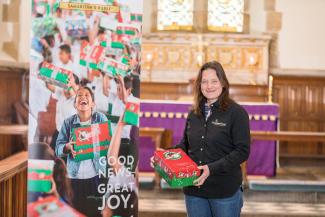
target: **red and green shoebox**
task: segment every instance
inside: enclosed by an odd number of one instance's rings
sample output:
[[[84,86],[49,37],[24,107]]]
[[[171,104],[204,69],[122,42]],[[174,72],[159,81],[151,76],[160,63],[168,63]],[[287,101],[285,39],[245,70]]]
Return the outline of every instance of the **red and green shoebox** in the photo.
[[[117,26],[116,30],[116,34],[119,35],[123,35],[131,37],[135,36],[138,30],[137,27],[130,25],[131,26],[125,25],[121,26]]]
[[[41,79],[54,85],[57,86],[67,89],[68,87],[69,79],[69,75],[72,74],[72,71],[61,68],[54,65],[50,63],[46,62],[44,62],[41,67],[40,71],[39,72],[39,76]]]
[[[79,64],[83,66],[87,66],[87,60],[88,62],[87,58],[90,51],[91,47],[88,41],[83,41],[81,44],[80,55],[80,59]]]
[[[139,103],[133,102],[127,102],[126,105],[125,111],[123,119],[123,122],[129,125],[138,126],[139,124],[139,119],[140,107]]]
[[[117,41],[117,40],[115,41],[102,41],[100,45],[105,48],[105,53],[106,55],[121,56],[123,53],[123,49],[124,51],[125,46],[121,41]]]
[[[54,161],[52,160],[39,160],[29,159],[28,162],[28,191],[31,192],[42,192],[46,193],[50,192],[50,191],[52,187],[52,180]]]
[[[84,126],[73,129],[72,133],[73,139],[76,143],[74,145],[74,149],[76,153],[74,160],[81,161],[90,159],[94,159],[95,154],[99,154],[99,156],[106,156],[111,139],[112,134],[111,125],[110,121],[102,122],[103,123],[92,124],[88,126]]]
[[[28,217],[42,217],[46,216],[50,217],[86,217],[65,203],[59,200],[57,197],[53,196],[49,196],[44,198],[43,198],[35,202],[30,203],[27,205],[27,209]]]
[[[181,149],[170,149],[168,150],[157,150],[154,154],[154,161],[155,169],[159,174],[170,186],[175,188],[180,187],[191,186],[193,185],[193,181],[197,179],[200,175],[200,170],[196,167],[198,167],[196,163]]]
[[[98,69],[99,69],[106,73],[111,77],[113,77],[117,75],[122,75],[120,76],[124,77],[129,74],[128,69],[129,71],[129,65],[125,64],[125,63],[118,61],[112,58],[104,57],[103,57],[98,64]]]
[[[143,16],[144,15],[140,14],[131,13],[130,18],[131,22],[137,22],[141,23],[143,18]]]
[[[89,58],[89,68],[96,70],[98,69],[98,64],[100,59],[103,55],[104,54],[104,50],[105,50],[103,46],[99,45],[92,47],[91,52],[91,54]]]

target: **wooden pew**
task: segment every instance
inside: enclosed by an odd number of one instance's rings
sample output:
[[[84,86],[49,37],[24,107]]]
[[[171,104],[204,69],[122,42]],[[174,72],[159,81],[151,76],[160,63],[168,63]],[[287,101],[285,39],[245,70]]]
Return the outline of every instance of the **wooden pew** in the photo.
[[[23,147],[25,148],[19,152],[0,160],[0,216],[13,217],[22,217],[27,215],[26,211],[27,197],[27,158],[28,156],[27,151],[27,147]],[[22,136],[27,139],[28,125],[21,125],[13,124],[11,125],[0,125],[0,136]]]
[[[270,140],[291,141],[300,141],[305,142],[303,141],[310,142],[325,142],[325,133],[321,132],[311,132],[291,131],[251,131],[251,135],[252,139],[259,140]]]
[[[27,198],[27,159],[28,155],[27,151],[23,151],[18,153],[4,159],[0,161],[0,216],[9,217],[22,217],[27,216],[26,210]]]
[[[321,132],[312,132],[292,131],[251,131],[251,139],[254,140],[264,140],[285,141],[291,141],[310,142],[325,142],[325,133]],[[244,183],[247,183],[246,162],[244,162],[241,166],[243,177]]]
[[[11,124],[9,125],[0,125],[0,135],[17,135],[26,136],[28,132],[28,125],[21,125],[15,124]]]

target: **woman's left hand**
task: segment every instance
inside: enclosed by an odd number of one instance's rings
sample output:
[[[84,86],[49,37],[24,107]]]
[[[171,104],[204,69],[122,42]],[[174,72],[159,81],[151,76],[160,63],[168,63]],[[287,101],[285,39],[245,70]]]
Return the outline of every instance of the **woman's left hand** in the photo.
[[[202,166],[198,166],[198,169],[203,170],[202,174],[201,175],[198,179],[194,180],[195,186],[201,186],[209,176],[210,175],[210,171],[208,165],[204,165]]]

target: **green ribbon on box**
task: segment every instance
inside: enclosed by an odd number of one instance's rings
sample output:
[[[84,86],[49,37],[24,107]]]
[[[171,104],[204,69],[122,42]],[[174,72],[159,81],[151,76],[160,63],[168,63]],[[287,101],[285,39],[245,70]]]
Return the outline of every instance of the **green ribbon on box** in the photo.
[[[199,176],[194,176],[182,178],[177,178],[174,176],[175,177],[171,179],[163,170],[160,166],[156,165],[154,167],[155,169],[164,180],[173,188],[177,188],[182,187],[191,186],[195,185],[193,183],[198,177]]]
[[[42,180],[41,176],[38,180],[32,179],[34,180],[28,179],[28,191],[31,192],[43,192],[47,193],[51,190],[52,186],[52,182],[49,180]],[[28,172],[29,173],[30,173],[34,172],[38,174],[42,174],[45,176],[49,176],[52,174],[52,170],[38,169],[30,169],[29,167]]]
[[[95,62],[90,62],[89,64],[89,68],[93,69],[94,70],[98,70],[99,68],[98,69],[98,64],[94,63]]]
[[[108,45],[107,41],[102,41],[100,44],[101,46],[106,47],[110,46],[111,48],[120,49],[124,49],[125,47],[123,43],[114,41],[115,42],[110,42],[110,45]]]
[[[87,66],[87,61],[83,59],[80,59],[79,64],[83,66]]]
[[[99,69],[110,75],[110,77],[114,77],[118,75],[121,75],[123,77],[127,76],[129,73],[130,72],[120,69],[119,69],[113,66],[105,64],[104,62],[100,62],[98,65],[98,69]]]
[[[42,192],[46,193],[50,192],[50,191],[52,187],[52,182],[48,180],[28,180],[28,191],[31,192]]]
[[[84,153],[86,154],[81,153],[77,153],[74,159],[74,160],[79,162],[85,160],[93,159],[95,156],[94,152],[89,152],[91,153]],[[107,149],[105,150],[103,150],[99,151],[99,156],[102,157],[107,155],[108,151],[108,145],[107,144]]]
[[[131,18],[130,16],[131,20],[132,21],[142,22],[142,15],[131,14]]]
[[[133,30],[128,30],[118,29],[116,32],[116,34],[120,35],[124,35],[122,34],[127,35],[134,35],[137,33]]]
[[[93,159],[95,155],[94,154],[95,151],[86,153],[82,153],[82,150],[86,150],[91,148],[97,149],[95,148],[105,147],[105,149],[99,151],[99,157],[106,156],[108,151],[108,147],[110,143],[108,142],[100,142],[99,145],[100,146],[94,147],[94,144],[83,145],[81,146],[74,145],[74,149],[77,153],[74,159],[76,161],[81,161],[91,159]]]

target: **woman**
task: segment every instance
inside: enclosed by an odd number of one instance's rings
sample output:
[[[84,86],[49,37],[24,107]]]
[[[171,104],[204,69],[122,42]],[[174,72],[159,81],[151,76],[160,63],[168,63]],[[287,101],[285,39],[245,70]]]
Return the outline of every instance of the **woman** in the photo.
[[[175,147],[182,148],[197,164],[202,173],[200,177],[194,181],[196,186],[184,187],[185,200],[188,217],[239,217],[243,204],[241,183],[242,185],[242,176],[240,164],[247,160],[249,153],[250,138],[249,119],[245,110],[239,105],[229,98],[229,84],[224,71],[220,63],[213,61],[204,64],[200,70],[195,83],[194,92],[194,105],[188,116],[182,142]]]
[[[100,158],[99,153],[94,153],[95,157],[93,159],[85,160],[79,162],[74,160],[76,153],[74,146],[75,142],[72,139],[72,129],[83,126],[88,126],[92,124],[108,121],[105,115],[101,113],[93,111],[95,106],[95,102],[94,95],[90,88],[86,87],[80,87],[77,92],[74,105],[78,113],[64,120],[64,121],[59,133],[56,143],[55,152],[58,157],[63,157],[67,156],[67,168],[68,176],[70,180],[74,197],[72,201],[73,207],[87,216],[95,217],[102,215],[98,209],[101,203],[97,198],[101,198],[97,189],[101,182],[106,181],[99,178],[99,173],[100,171],[104,172],[106,169],[104,165],[106,164],[106,157]]]

